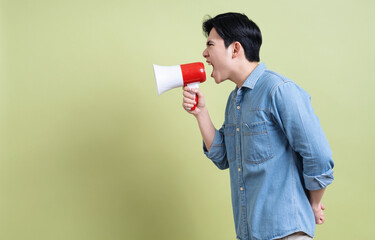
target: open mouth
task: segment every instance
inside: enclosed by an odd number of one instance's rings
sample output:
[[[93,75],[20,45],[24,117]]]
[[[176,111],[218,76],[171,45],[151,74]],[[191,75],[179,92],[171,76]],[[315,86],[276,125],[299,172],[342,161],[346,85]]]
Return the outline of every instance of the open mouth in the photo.
[[[211,76],[213,79],[214,71],[214,66],[211,62],[207,61],[208,65],[211,65],[212,67],[212,71]]]

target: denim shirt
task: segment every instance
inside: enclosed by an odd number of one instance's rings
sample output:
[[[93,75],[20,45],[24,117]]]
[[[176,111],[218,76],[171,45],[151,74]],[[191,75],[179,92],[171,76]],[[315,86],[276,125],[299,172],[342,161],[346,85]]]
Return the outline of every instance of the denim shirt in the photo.
[[[228,100],[225,113],[225,121],[220,130],[216,130],[214,141],[209,152],[203,143],[204,154],[220,169],[229,169],[230,175],[232,203],[237,239],[246,240],[265,240],[281,238],[299,231],[305,232],[313,238],[315,229],[315,218],[308,197],[308,190],[316,190],[324,188],[333,181],[333,166],[332,153],[319,121],[312,108],[309,94],[288,78],[267,69],[263,62],[254,69],[241,88],[236,87],[231,93]]]

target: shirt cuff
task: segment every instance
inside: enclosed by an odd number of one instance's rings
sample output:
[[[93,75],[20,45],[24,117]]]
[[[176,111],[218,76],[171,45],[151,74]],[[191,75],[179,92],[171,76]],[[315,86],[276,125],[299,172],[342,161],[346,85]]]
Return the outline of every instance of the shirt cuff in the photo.
[[[314,176],[309,176],[305,174],[303,174],[304,179],[305,183],[305,186],[307,189],[312,191],[322,189],[326,187],[330,184],[331,184],[334,179],[333,174],[333,170],[331,169],[326,172],[320,175]]]
[[[215,129],[216,130],[215,135],[213,142],[209,151],[207,149],[203,140],[203,150],[205,155],[220,169],[225,169],[229,167],[228,162],[226,158],[226,151],[225,146],[224,139],[221,132]]]
[[[211,158],[215,158],[215,155],[217,155],[217,152],[220,151],[225,147],[224,140],[220,132],[216,129],[215,130],[215,136],[213,142],[209,151],[207,149],[203,140],[203,149],[204,153],[207,157],[211,159]]]

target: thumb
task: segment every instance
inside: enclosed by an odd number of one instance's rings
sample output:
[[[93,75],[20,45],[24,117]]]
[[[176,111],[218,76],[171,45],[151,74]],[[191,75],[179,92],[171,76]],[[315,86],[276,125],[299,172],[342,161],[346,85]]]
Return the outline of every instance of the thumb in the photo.
[[[197,88],[196,88],[192,90],[194,91],[193,92],[197,94],[199,98],[200,98],[204,97],[203,93]]]

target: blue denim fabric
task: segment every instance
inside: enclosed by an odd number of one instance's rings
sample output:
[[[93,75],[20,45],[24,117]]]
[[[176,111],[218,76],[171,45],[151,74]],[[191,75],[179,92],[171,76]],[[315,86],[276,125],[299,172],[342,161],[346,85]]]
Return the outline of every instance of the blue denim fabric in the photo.
[[[315,219],[307,195],[307,190],[316,190],[324,188],[333,181],[333,166],[332,153],[319,121],[312,108],[309,94],[288,78],[267,69],[262,62],[251,74],[240,89],[236,88],[229,96],[225,113],[225,121],[221,129],[216,131],[215,138],[209,152],[203,147],[205,153],[219,169],[229,168],[230,173],[232,204],[237,238],[243,240],[265,240],[281,238],[296,232],[301,231],[313,237],[315,229]]]

